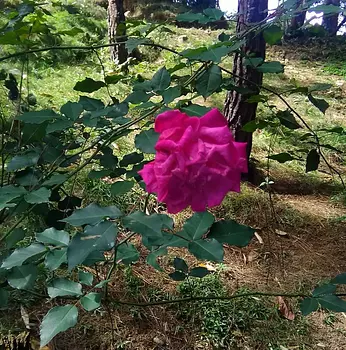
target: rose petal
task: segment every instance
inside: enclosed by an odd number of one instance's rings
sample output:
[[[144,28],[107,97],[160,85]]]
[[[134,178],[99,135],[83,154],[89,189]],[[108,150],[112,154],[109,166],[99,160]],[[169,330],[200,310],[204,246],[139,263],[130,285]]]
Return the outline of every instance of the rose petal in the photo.
[[[184,113],[183,113],[178,110],[170,110],[172,111],[167,111],[162,113],[156,117],[155,122],[155,131],[160,133],[168,129],[170,129],[178,127],[182,127],[189,117]]]

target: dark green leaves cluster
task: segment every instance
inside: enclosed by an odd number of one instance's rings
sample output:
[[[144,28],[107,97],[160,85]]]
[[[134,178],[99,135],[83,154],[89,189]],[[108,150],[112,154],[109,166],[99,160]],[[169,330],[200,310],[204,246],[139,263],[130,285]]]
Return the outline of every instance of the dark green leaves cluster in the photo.
[[[301,311],[303,315],[307,315],[315,311],[320,307],[335,312],[346,312],[346,301],[340,297],[336,295],[337,285],[342,285],[346,284],[346,273],[342,273],[334,278],[330,283],[324,284],[315,288],[312,293],[311,297],[305,298],[301,301],[300,306]]]

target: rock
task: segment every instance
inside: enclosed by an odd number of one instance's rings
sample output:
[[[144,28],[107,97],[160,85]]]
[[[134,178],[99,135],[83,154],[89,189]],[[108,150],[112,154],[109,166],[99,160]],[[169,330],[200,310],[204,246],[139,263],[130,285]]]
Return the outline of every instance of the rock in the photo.
[[[184,35],[183,35],[178,38],[179,42],[184,42],[188,41],[188,36]]]

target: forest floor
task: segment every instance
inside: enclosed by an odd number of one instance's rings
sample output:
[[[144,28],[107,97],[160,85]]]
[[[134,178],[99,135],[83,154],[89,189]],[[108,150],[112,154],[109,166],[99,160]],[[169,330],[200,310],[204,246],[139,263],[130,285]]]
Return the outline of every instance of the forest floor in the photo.
[[[230,194],[221,206],[212,210],[218,218],[231,218],[256,228],[256,236],[248,247],[242,249],[225,247],[225,260],[221,265],[206,264],[213,274],[192,286],[196,295],[199,291],[203,296],[251,291],[296,293],[308,293],[317,285],[346,270],[346,222],[342,219],[346,214],[346,195],[336,177],[329,176],[328,169],[322,166],[321,171],[306,175],[302,165],[295,161],[290,164],[279,164],[271,162],[268,174],[266,156],[271,137],[264,132],[259,131],[254,134],[254,158],[259,173],[256,185],[243,183],[241,194]],[[111,305],[111,313],[106,310],[96,311],[93,315],[81,312],[77,327],[59,335],[47,348],[58,350],[110,349],[110,342],[116,344],[116,349],[150,349],[185,350],[200,349],[289,350],[293,349],[338,350],[346,349],[346,314],[320,311],[304,318],[299,311],[299,298],[254,297],[237,299],[231,302],[197,302],[167,306],[163,305],[147,307]],[[266,77],[264,83],[282,89],[299,84],[306,86],[321,82],[333,84],[331,90],[321,93],[330,105],[325,117],[303,97],[291,94],[288,98],[314,127],[346,126],[346,63],[345,58],[346,44],[330,46],[318,41],[307,44],[286,44],[269,48],[268,59],[280,61],[285,64],[285,73]],[[188,282],[173,282],[165,272],[160,272],[145,264],[146,249],[136,242],[141,254],[140,261],[130,268],[124,268],[119,278],[111,283],[110,294],[116,300],[129,300],[137,302],[159,301],[173,296],[188,297],[190,292]],[[55,68],[50,72],[44,71],[31,82],[37,96],[47,105],[53,106],[74,98],[73,85],[82,76],[96,74],[91,67],[81,66]],[[218,31],[175,28],[169,42],[178,42],[181,48],[195,46],[202,42],[216,40]],[[168,256],[160,258],[159,262],[166,272],[170,270],[172,259],[176,256],[182,257],[190,265],[200,264],[185,249],[170,249]],[[140,73],[153,71],[160,65],[173,62],[171,58],[159,53],[150,64],[143,62],[137,68]],[[51,305],[42,303],[26,307],[33,322],[40,320]],[[346,173],[346,167],[334,152],[330,152],[327,159],[341,172]],[[287,149],[295,140],[283,137],[275,142],[276,153]],[[259,185],[267,175],[274,181],[271,194],[261,189]],[[201,103],[222,108],[224,96],[220,95]],[[329,140],[334,146],[346,150],[346,136]],[[177,227],[189,214],[188,210],[174,217]],[[22,327],[19,311],[13,313],[18,328]],[[259,115],[264,115],[268,110],[259,106]],[[93,271],[98,277],[102,277],[102,271]],[[158,204],[152,202],[152,210]],[[232,66],[230,60],[224,65]],[[279,104],[273,96],[272,102]]]

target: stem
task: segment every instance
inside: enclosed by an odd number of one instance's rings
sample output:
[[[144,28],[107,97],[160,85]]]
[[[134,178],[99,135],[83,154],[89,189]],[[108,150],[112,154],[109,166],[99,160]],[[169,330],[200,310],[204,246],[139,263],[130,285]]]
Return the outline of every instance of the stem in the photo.
[[[309,297],[310,298],[317,299],[322,296],[316,296],[316,297],[309,295],[305,294],[301,294],[287,293],[289,294],[281,293],[257,292],[251,292],[249,293],[237,294],[229,296],[216,296],[200,297],[198,296],[194,297],[180,298],[168,300],[156,301],[158,302],[138,303],[118,300],[113,302],[121,305],[125,305],[141,307],[145,307],[162,305],[178,303],[197,301],[225,300],[232,300],[238,298],[260,296],[276,297],[279,296],[289,298],[305,298]],[[339,297],[342,296],[346,296],[346,293],[339,294],[332,294]]]

